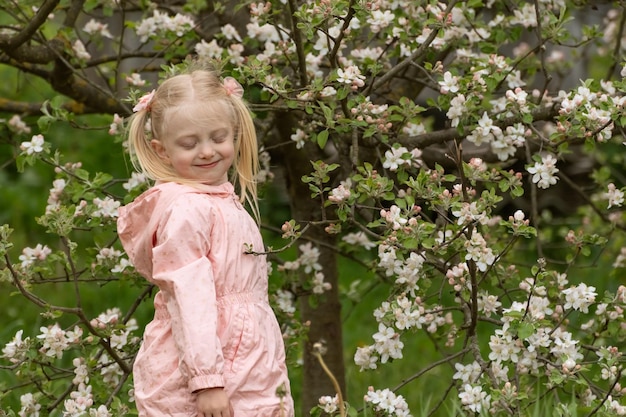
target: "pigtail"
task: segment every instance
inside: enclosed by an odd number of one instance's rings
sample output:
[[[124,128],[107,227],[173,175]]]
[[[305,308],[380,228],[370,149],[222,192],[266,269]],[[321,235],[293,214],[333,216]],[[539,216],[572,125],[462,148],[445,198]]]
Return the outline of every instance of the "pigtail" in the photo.
[[[131,117],[128,132],[128,149],[132,165],[137,171],[142,173],[152,180],[172,180],[176,181],[177,177],[170,167],[165,164],[153,148],[150,142],[154,135],[154,130],[150,126],[155,118],[154,111],[154,103],[148,103],[144,106],[139,108],[135,107],[136,111]]]
[[[131,163],[134,169],[151,177],[145,164],[145,156],[152,152],[154,152],[148,141],[149,139],[146,130],[146,125],[148,122],[148,115],[149,111],[147,109],[143,109],[131,115],[128,131],[128,149]]]
[[[240,98],[232,98],[233,103],[239,125],[237,130],[236,147],[236,154],[238,158],[235,165],[231,182],[238,184],[240,189],[240,198],[242,203],[247,202],[250,206],[257,221],[260,219],[258,204],[257,187],[257,177],[259,170],[258,145],[255,126],[248,108]]]

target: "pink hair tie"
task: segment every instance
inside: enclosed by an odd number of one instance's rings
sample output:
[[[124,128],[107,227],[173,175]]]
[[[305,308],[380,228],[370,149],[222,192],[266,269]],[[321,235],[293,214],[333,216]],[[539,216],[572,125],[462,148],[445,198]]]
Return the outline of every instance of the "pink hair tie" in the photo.
[[[240,83],[236,81],[233,77],[226,77],[223,81],[223,85],[228,95],[232,95],[239,98],[243,97],[244,90]]]
[[[141,97],[137,103],[133,108],[133,112],[138,112],[145,109],[150,110],[150,104],[152,100],[155,93],[155,90],[150,91],[152,92],[146,94]]]

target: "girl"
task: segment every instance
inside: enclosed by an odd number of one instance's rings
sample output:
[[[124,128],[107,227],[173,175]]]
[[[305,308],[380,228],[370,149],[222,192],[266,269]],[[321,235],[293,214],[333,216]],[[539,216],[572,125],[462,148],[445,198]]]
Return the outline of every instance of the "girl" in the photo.
[[[154,300],[155,312],[153,321],[146,327],[143,342],[134,363],[135,400],[140,416],[209,417],[292,417],[293,403],[290,395],[282,336],[273,312],[268,303],[268,277],[265,257],[249,253],[264,249],[258,226],[241,204],[248,202],[258,219],[255,180],[258,163],[256,136],[250,112],[242,100],[243,89],[233,78],[227,78],[222,82],[215,73],[204,70],[192,70],[165,80],[154,92],[143,97],[135,107],[129,130],[129,148],[133,164],[157,183],[132,203],[119,209],[118,232],[125,250],[138,271],[160,289]],[[239,196],[235,195],[233,183],[238,186]],[[151,132],[145,132],[149,121]]]

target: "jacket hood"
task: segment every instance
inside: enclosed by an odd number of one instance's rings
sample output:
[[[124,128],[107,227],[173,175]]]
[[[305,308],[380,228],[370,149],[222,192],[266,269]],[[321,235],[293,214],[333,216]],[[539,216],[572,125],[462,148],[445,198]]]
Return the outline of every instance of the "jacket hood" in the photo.
[[[210,186],[201,184],[195,187],[169,182],[156,185],[138,197],[132,202],[125,206],[119,208],[117,224],[118,235],[130,261],[141,275],[149,278],[152,274],[152,250],[156,242],[156,233],[163,213],[176,198],[185,193],[196,193],[216,195],[222,197],[234,196],[234,187],[229,182],[216,186]]]

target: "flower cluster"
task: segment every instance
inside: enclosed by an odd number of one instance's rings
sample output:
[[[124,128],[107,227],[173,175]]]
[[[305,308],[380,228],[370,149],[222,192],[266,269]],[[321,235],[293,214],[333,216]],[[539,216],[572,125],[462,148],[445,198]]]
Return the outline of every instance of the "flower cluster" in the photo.
[[[336,395],[332,397],[330,396],[323,396],[319,398],[319,407],[326,413],[331,415],[339,411],[338,402],[338,396]]]
[[[310,242],[299,246],[300,255],[295,261],[288,261],[281,265],[277,268],[282,271],[294,271],[300,269],[302,269],[304,273],[312,276],[310,283],[311,290],[313,294],[322,294],[332,288],[331,284],[324,281],[324,275],[322,271],[322,266],[319,262],[320,250],[313,246]]]
[[[386,416],[411,417],[410,411],[406,402],[406,401],[402,395],[397,395],[392,391],[386,388],[382,390],[376,390],[372,387],[370,387],[366,395],[364,396],[365,402],[371,404],[376,412],[381,412]]]
[[[552,185],[556,184],[558,178],[555,174],[559,172],[559,170],[556,166],[557,160],[552,154],[548,154],[543,156],[542,156],[540,161],[538,161],[532,166],[527,167],[527,171],[532,175],[532,181],[540,188],[544,189],[548,188]]]
[[[23,249],[22,254],[18,257],[21,262],[21,267],[26,268],[32,265],[37,261],[43,261],[53,252],[48,246],[37,244],[35,248],[31,248],[27,247]]]
[[[30,338],[26,337],[26,338],[22,340],[23,330],[18,330],[13,339],[3,347],[2,352],[2,357],[9,360],[10,362],[15,364],[23,361],[26,357],[26,355],[30,347]]]
[[[109,197],[105,197],[104,199],[96,198],[93,201],[93,202],[97,209],[93,212],[93,216],[97,217],[110,218],[114,218],[118,216],[118,209],[122,203]]]
[[[31,128],[23,121],[19,115],[13,115],[7,123],[7,125],[11,131],[20,134],[27,134],[31,132]]]
[[[491,396],[484,392],[481,386],[473,386],[470,384],[465,384],[462,391],[458,394],[462,405],[471,411],[478,414],[482,411],[490,409]]]
[[[415,148],[410,151],[405,147],[401,146],[394,146],[393,148],[385,152],[385,158],[383,162],[383,167],[392,171],[397,171],[401,166],[418,167],[422,165],[422,161],[420,160],[421,152],[419,149]]]
[[[519,123],[508,127],[504,131],[498,126],[494,124],[494,122],[485,111],[482,117],[478,121],[477,127],[467,136],[467,140],[478,146],[485,144],[489,144],[491,151],[502,161],[506,161],[515,155],[516,149],[522,147],[525,142],[525,129],[523,125]]]
[[[172,33],[179,37],[188,32],[194,27],[195,23],[193,19],[186,15],[178,14],[171,16],[158,10],[154,10],[152,16],[141,21],[137,26],[136,33],[142,42],[146,42],[150,39],[166,33]]]
[[[624,191],[618,188],[611,182],[607,187],[607,192],[605,193],[605,197],[608,201],[608,205],[607,208],[609,209],[612,207],[621,207],[624,202]]]
[[[108,24],[100,22],[92,18],[84,25],[83,30],[86,33],[90,35],[97,35],[106,38],[113,39],[113,35],[111,33],[108,28]]]

